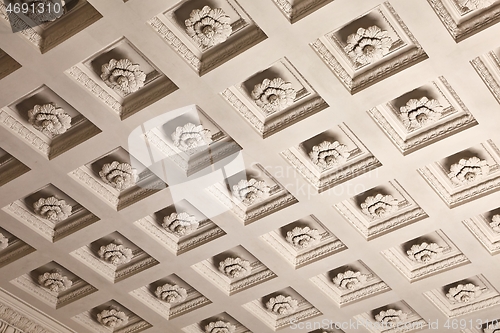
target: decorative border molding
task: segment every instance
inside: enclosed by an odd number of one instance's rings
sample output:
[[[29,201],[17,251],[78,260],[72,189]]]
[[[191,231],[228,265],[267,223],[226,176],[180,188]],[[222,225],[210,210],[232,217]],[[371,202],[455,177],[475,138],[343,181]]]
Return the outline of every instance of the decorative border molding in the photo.
[[[0,158],[0,186],[2,186],[18,177],[31,170],[31,169],[15,158],[9,154]]]
[[[310,0],[299,2],[298,4],[294,4],[292,0],[273,0],[276,6],[280,9],[283,14],[292,24],[307,16],[317,10],[333,1],[334,0]]]
[[[490,91],[500,104],[500,68],[497,64],[498,62],[494,60],[496,56],[492,50],[490,52],[475,58],[472,60],[470,62],[485,84],[486,84]]]
[[[36,251],[35,249],[21,240],[13,236],[9,238],[9,242],[7,248],[0,251],[0,268],[1,268],[29,254]]]
[[[229,315],[224,312],[206,319],[183,328],[181,329],[186,333],[206,333],[203,326],[210,322],[219,321],[228,322],[235,326],[236,328],[234,332],[237,333],[253,333],[249,330],[239,322]]]
[[[500,253],[500,235],[495,235],[495,232],[492,231],[485,219],[482,215],[479,215],[466,220],[462,221],[469,230],[491,255],[494,255]]]

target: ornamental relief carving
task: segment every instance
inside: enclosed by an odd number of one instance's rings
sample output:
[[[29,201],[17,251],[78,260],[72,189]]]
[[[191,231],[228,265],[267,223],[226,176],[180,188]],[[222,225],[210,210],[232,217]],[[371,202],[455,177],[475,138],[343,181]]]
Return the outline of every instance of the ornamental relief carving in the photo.
[[[175,132],[171,134],[174,146],[185,152],[189,154],[193,154],[200,151],[199,147],[204,147],[209,145],[212,141],[212,137],[210,129],[204,129],[202,125],[197,125],[190,123],[188,123],[183,126],[180,126],[176,128]]]
[[[111,186],[117,190],[121,191],[126,189],[136,184],[138,180],[137,170],[132,168],[132,166],[128,163],[121,163],[117,161],[113,161],[112,163],[108,163],[104,164],[99,174],[103,182]]]
[[[170,304],[175,303],[179,303],[185,301],[187,298],[187,293],[186,289],[179,286],[167,283],[161,286],[158,286],[155,292],[155,296],[159,299]]]
[[[230,24],[230,18],[222,9],[218,8],[213,9],[208,6],[205,6],[201,9],[195,9],[190,14],[190,18],[185,20],[186,32],[199,47],[203,49],[223,43],[232,34],[232,28]]]
[[[360,288],[367,280],[372,275],[364,274],[358,271],[347,270],[342,273],[338,273],[336,277],[332,281],[335,285],[342,289],[347,290],[352,290]]]
[[[386,217],[397,211],[399,209],[398,204],[398,200],[391,195],[384,195],[379,193],[374,196],[368,196],[363,203],[361,203],[360,207],[365,215],[373,219]]]
[[[253,100],[267,115],[284,110],[284,109],[293,104],[296,97],[296,91],[292,87],[292,83],[286,82],[282,79],[278,77],[271,80],[269,79],[264,79],[262,83],[255,85],[251,94]]]
[[[298,306],[298,301],[294,299],[290,296],[278,295],[278,296],[270,298],[268,302],[266,302],[266,306],[268,310],[278,315],[283,316],[293,314],[297,310]]]
[[[337,141],[331,142],[325,141],[317,145],[313,146],[309,156],[313,164],[317,165],[321,170],[325,170],[332,167],[342,165],[347,161],[347,159],[350,155],[347,146],[342,144]]]
[[[122,311],[115,307],[111,306],[107,309],[103,310],[97,314],[97,321],[103,326],[107,328],[112,329],[128,324],[129,317]]]
[[[218,270],[226,276],[232,279],[249,275],[251,272],[251,265],[249,261],[242,259],[238,257],[235,258],[229,257],[219,263]]]
[[[207,325],[205,327],[205,333],[235,333],[237,327],[229,322],[220,321],[219,319],[219,321],[211,322]]]
[[[346,42],[347,44],[344,48],[348,55],[358,67],[376,62],[388,54],[393,42],[387,31],[382,30],[376,26],[372,26],[366,29],[360,27],[356,33],[349,35]]]
[[[131,249],[126,247],[119,240],[115,240],[107,245],[101,246],[98,252],[98,256],[105,261],[117,266],[130,262],[133,256],[133,253]]]
[[[428,243],[424,242],[422,243],[413,245],[407,252],[408,258],[413,261],[419,263],[423,264],[427,264],[432,262],[439,258],[443,254],[444,248],[435,243]]]
[[[70,216],[72,212],[72,208],[70,205],[66,204],[65,200],[60,200],[53,196],[46,198],[41,198],[34,203],[33,208],[36,214],[37,215],[43,218],[54,222],[58,222],[66,220]]]
[[[400,113],[402,122],[406,126],[407,130],[411,131],[436,122],[440,119],[442,114],[444,110],[438,101],[434,99],[428,99],[427,97],[423,97],[419,99],[412,99],[408,100],[405,106],[400,107]]]
[[[56,270],[39,275],[38,279],[38,283],[43,287],[55,293],[58,293],[66,290],[72,286],[73,282],[67,277],[63,275],[61,271],[56,269]]]
[[[306,226],[307,227],[296,227],[291,230],[287,232],[286,239],[287,242],[297,249],[304,249],[309,248],[320,243],[321,239],[321,235],[317,229],[312,229]]]
[[[482,179],[489,174],[490,169],[488,164],[486,160],[482,160],[477,157],[473,157],[466,159],[461,159],[458,163],[451,165],[450,170],[448,176],[453,183],[457,185],[472,183]]]
[[[393,327],[397,326],[403,322],[407,318],[408,314],[403,312],[402,310],[389,309],[385,311],[381,311],[379,314],[375,315],[375,320],[380,323],[386,327]]]
[[[495,233],[500,233],[500,216],[499,214],[495,214],[492,218],[491,223],[490,221],[489,225]]]
[[[164,217],[162,225],[167,231],[172,233],[179,237],[188,235],[195,231],[199,227],[199,223],[194,215],[191,215],[185,212],[179,213],[172,213],[168,216]]]
[[[66,13],[65,0],[30,0],[23,2],[28,4],[29,8],[33,8],[36,10],[28,10],[26,14],[28,17],[36,23],[40,24],[42,23],[55,21]]]
[[[449,288],[448,292],[446,296],[452,304],[459,303],[468,303],[473,301],[482,294],[482,288],[471,283],[464,284],[460,284],[455,287]]]
[[[497,321],[489,324],[488,324],[487,328],[484,329],[484,333],[500,333],[500,322]]]
[[[0,232],[0,251],[8,247],[9,243],[9,241],[7,237],[5,236]]]
[[[35,129],[52,138],[57,135],[65,133],[71,126],[71,116],[64,112],[64,111],[61,107],[57,107],[54,103],[49,103],[47,104],[39,105],[35,105],[32,109],[28,111],[28,121]]]
[[[266,185],[264,181],[259,181],[253,178],[249,180],[243,179],[239,181],[237,185],[233,185],[232,192],[234,197],[242,203],[247,206],[249,206],[253,204],[261,201],[269,195],[270,187]]]
[[[461,10],[464,11],[475,10],[488,7],[489,6],[495,2],[497,0],[458,0],[458,4]]]
[[[122,60],[111,59],[108,63],[103,65],[101,69],[101,78],[106,85],[114,90],[118,91],[125,94],[129,94],[137,91],[145,85],[146,75],[140,68],[139,64],[134,64],[128,59],[120,59]]]

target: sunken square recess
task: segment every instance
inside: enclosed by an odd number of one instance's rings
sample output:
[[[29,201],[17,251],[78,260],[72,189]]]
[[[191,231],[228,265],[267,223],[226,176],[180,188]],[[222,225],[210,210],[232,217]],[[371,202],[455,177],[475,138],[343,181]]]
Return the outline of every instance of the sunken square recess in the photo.
[[[0,187],[20,176],[29,171],[31,169],[11,155],[4,150],[0,148]]]
[[[253,333],[231,316],[225,312],[205,319],[197,323],[188,326],[183,328],[182,330],[187,333],[193,333],[220,332],[249,333]]]
[[[18,32],[36,47],[39,49],[42,54],[55,47],[102,18],[102,15],[86,0],[66,0],[63,9],[63,14],[57,19],[58,13],[53,13],[55,21],[50,21],[42,22],[33,18],[33,15],[24,15],[22,12],[17,14],[6,12],[6,6],[7,2],[3,0],[0,4],[0,15],[11,28],[14,32]],[[55,6],[56,12],[59,12]]]
[[[75,65],[65,72],[104,103],[123,120],[175,91],[179,88],[150,61],[130,42],[126,38],[122,38],[89,58]]]
[[[468,259],[441,230],[424,235],[383,251],[381,253],[400,273],[408,279],[410,283],[447,270],[469,263]]]
[[[55,242],[73,233],[98,221],[100,219],[65,193],[53,185],[49,184],[30,194],[11,203],[1,209],[51,242]]]
[[[333,1],[334,0],[303,0],[299,1],[291,0],[273,0],[276,6],[280,9],[283,14],[292,24],[307,16],[317,10]]]
[[[346,249],[348,248],[322,223],[314,215],[310,215],[286,225],[261,236],[262,239],[273,248],[287,261],[296,269],[325,257]]]
[[[471,63],[477,72],[489,89],[499,103],[500,103],[500,47],[490,51],[485,54],[479,56],[472,60]],[[500,8],[500,3],[498,3],[498,4]]]
[[[339,28],[320,37],[311,46],[352,95],[353,94],[427,58],[426,54],[418,42],[388,2],[384,2],[370,11]],[[368,39],[372,40],[372,44],[366,45],[360,42]]]
[[[112,300],[107,302],[75,316],[72,319],[90,331],[97,333],[137,333],[152,327],[152,325],[147,322],[133,312],[114,300]]]
[[[263,71],[257,73],[244,81],[226,89],[221,94],[232,107],[264,138],[269,136],[307,117],[328,107],[329,106],[286,58],[282,58]]]
[[[378,167],[382,165],[378,160],[349,129],[343,122],[338,126],[321,133],[298,144],[280,153],[308,182],[312,184],[319,193]]]
[[[71,255],[108,280],[115,283],[154,266],[160,263],[118,232],[114,232],[99,239],[72,252]]]
[[[236,0],[184,0],[148,21],[151,26],[159,35],[200,77],[267,38],[265,34],[252,20]],[[186,22],[195,27],[201,17],[213,17],[217,23],[215,27],[210,25],[203,28],[215,32],[214,37],[209,37],[210,33],[201,31],[196,34],[187,32]],[[214,11],[223,11],[222,15],[215,14]]]
[[[35,249],[4,229],[0,227],[0,268],[1,268],[35,251]]]
[[[15,135],[45,157],[50,160],[98,134],[102,131],[68,103],[48,87],[43,85],[7,106],[0,110],[0,123]]]
[[[22,67],[22,66],[5,52],[4,51],[0,49],[0,80]],[[0,11],[1,9],[4,3],[0,3]]]
[[[211,304],[211,301],[176,275],[174,274],[149,284],[129,293],[150,308],[168,320],[187,313],[205,305]]]
[[[134,157],[128,153],[125,149],[119,147],[105,155],[80,167],[69,173],[69,175],[112,207],[118,211],[143,199],[167,187],[167,185]]]
[[[54,262],[50,262],[17,278],[10,282],[30,294],[52,307],[57,309],[76,301],[98,290],[62,266]]]
[[[369,110],[369,114],[404,156],[434,142],[478,124],[478,123],[443,76],[439,78],[383,104]]]
[[[500,152],[491,139],[482,143],[469,148],[437,161],[431,164],[418,169],[420,174],[448,206],[452,208],[491,193],[500,189]]]
[[[465,225],[470,231],[480,242],[491,255],[494,255],[500,253],[500,207],[484,213],[463,221]]]
[[[170,251],[176,255],[186,252],[222,236],[226,234],[222,229],[204,215],[189,202],[185,199],[141,219],[135,222],[135,225],[141,229],[161,244]]]
[[[228,295],[232,295],[246,289],[276,277],[274,273],[242,246],[237,246],[191,266],[194,270],[211,282]]]
[[[195,173],[204,169],[230,156],[239,152],[241,148],[228,134],[199,107],[195,105],[191,105],[174,111],[180,115],[157,126],[147,130],[144,135],[149,144],[155,147],[170,160],[174,162],[176,166],[182,170],[183,174],[180,178],[188,177]],[[173,176],[175,172],[169,171]]]
[[[392,180],[334,205],[339,212],[350,224],[368,240],[373,239],[394,230],[427,217],[427,213],[419,206],[401,186],[396,180]]]
[[[245,225],[253,222],[261,218],[298,202],[296,198],[291,194],[268,172],[259,164],[255,164],[250,167],[227,178],[223,181],[215,184],[206,189],[228,209],[232,211]]]
[[[347,264],[311,278],[310,280],[327,295],[331,298],[338,307],[342,307],[369,297],[391,290],[389,286],[383,281],[361,261],[357,261],[352,263]]]
[[[428,0],[428,1],[448,31],[456,42],[459,42],[498,22],[500,17],[500,3],[493,1],[467,1],[445,0]]]
[[[254,300],[242,306],[251,313],[268,326],[275,331],[289,326],[293,324],[307,320],[323,314],[292,288],[288,287]]]
[[[445,286],[423,293],[427,298],[449,318],[465,315],[500,304],[500,295],[498,292],[485,277],[481,275],[477,275],[466,279],[454,282]]]

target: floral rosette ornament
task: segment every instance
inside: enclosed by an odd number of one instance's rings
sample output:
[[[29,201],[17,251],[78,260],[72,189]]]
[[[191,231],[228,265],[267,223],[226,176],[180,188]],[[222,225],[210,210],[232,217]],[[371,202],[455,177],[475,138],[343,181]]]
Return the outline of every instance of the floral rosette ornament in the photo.
[[[41,23],[54,21],[59,18],[66,13],[65,2],[64,0],[30,0],[22,2],[27,3],[29,9],[25,15],[26,15],[36,23]]]
[[[290,296],[278,295],[278,296],[270,298],[266,305],[267,309],[272,312],[279,315],[288,315],[293,313],[297,310],[298,306],[298,301],[294,299]]]
[[[98,252],[98,256],[105,261],[110,263],[116,266],[130,262],[133,256],[132,250],[124,246],[118,239],[109,244],[101,246]]]
[[[7,237],[5,236],[0,232],[0,250],[2,250],[8,247],[9,241]]]
[[[234,333],[236,330],[236,326],[228,322],[221,321],[219,320],[220,321],[211,322],[207,325],[205,327],[205,333]]]
[[[269,193],[270,189],[265,183],[264,181],[258,181],[253,178],[249,180],[244,179],[239,181],[237,185],[233,185],[233,190],[232,190],[234,197],[241,201],[244,205],[249,206],[258,201],[260,201],[266,197]]]
[[[500,233],[500,215],[498,214],[497,214],[492,217],[492,221],[489,224],[493,231]]]
[[[187,290],[177,285],[172,285],[167,283],[161,286],[157,287],[155,294],[157,298],[171,304],[174,303],[178,303],[186,300],[187,296]]]
[[[461,9],[465,11],[468,10],[474,10],[488,7],[489,6],[495,2],[495,0],[458,0],[458,3]]]
[[[33,209],[37,215],[43,218],[51,221],[56,222],[62,221],[66,219],[70,216],[72,212],[72,208],[70,205],[66,204],[65,200],[58,200],[56,197],[52,196],[51,197],[38,199],[33,205]]]
[[[191,233],[197,229],[200,223],[196,219],[196,217],[185,212],[179,213],[172,213],[168,216],[164,217],[162,226],[168,231],[178,236],[183,236],[187,235]]]
[[[249,261],[239,258],[233,258],[229,257],[219,263],[219,268],[218,266],[219,271],[231,279],[241,277],[248,276],[251,272],[251,265]]]
[[[143,87],[146,79],[146,75],[140,68],[139,64],[134,64],[128,59],[122,59],[120,60],[112,59],[106,64],[102,65],[101,72],[102,72],[100,76],[106,85],[115,90],[128,94],[138,91],[139,89]]]
[[[324,170],[335,166],[344,164],[350,155],[350,153],[345,145],[342,144],[337,141],[332,142],[324,141],[318,145],[314,146],[309,154],[309,156],[312,162],[321,169]]]
[[[449,289],[446,297],[453,303],[467,303],[471,301],[480,296],[482,292],[481,287],[475,285],[471,283],[464,284],[460,284],[455,287]]]
[[[38,277],[38,283],[43,287],[48,289],[53,292],[58,293],[68,289],[72,286],[72,281],[65,276],[58,270],[53,271],[42,274]]]
[[[336,285],[342,289],[349,290],[353,290],[357,288],[366,282],[369,276],[358,271],[347,270],[343,273],[338,273],[336,277],[331,281]]]
[[[62,108],[58,107],[53,103],[46,104],[40,105],[35,105],[32,109],[28,111],[28,120],[31,125],[37,130],[45,134],[50,137],[64,133],[71,127],[71,118]]]
[[[426,264],[433,261],[441,255],[444,249],[436,243],[429,243],[424,242],[422,243],[413,245],[407,252],[408,257],[413,261],[420,263]]]
[[[467,159],[461,159],[458,163],[451,165],[449,174],[448,175],[452,182],[458,185],[463,184],[471,183],[477,180],[481,179],[489,173],[489,166],[487,161],[479,159],[478,157],[472,157]]]
[[[496,321],[495,321],[492,323],[488,324],[487,328],[484,329],[484,333],[500,333],[500,322]]]
[[[365,200],[360,206],[364,214],[372,218],[380,218],[388,216],[394,212],[398,210],[398,200],[391,195],[383,195],[379,193],[375,196],[368,196]]]
[[[402,121],[405,126],[410,130],[420,128],[428,124],[434,123],[439,120],[443,111],[443,108],[437,100],[433,99],[428,99],[427,97],[423,97],[419,99],[409,99],[405,106],[400,107],[400,112]]]
[[[403,312],[402,310],[389,309],[385,311],[381,311],[379,314],[375,315],[375,320],[382,324],[383,326],[388,327],[392,327],[396,326],[407,318],[408,314]]]
[[[103,310],[97,314],[97,321],[105,327],[112,329],[128,324],[129,317],[122,311],[115,307],[112,306],[107,309]]]
[[[318,244],[321,240],[321,236],[318,230],[307,227],[300,228],[302,227],[296,227],[291,230],[287,232],[286,241],[298,249],[304,249]]]
[[[112,163],[108,163],[104,164],[99,174],[102,180],[107,184],[120,191],[135,185],[138,179],[137,173],[136,169],[133,169],[131,165],[127,163],[121,163],[117,161],[113,161]]]
[[[229,37],[232,32],[232,28],[230,24],[230,17],[226,15],[222,9],[218,8],[212,9],[208,6],[205,6],[201,9],[196,9],[191,12],[190,18],[185,20],[186,32],[199,47],[206,48],[222,43]]]
[[[280,111],[291,105],[296,97],[296,91],[292,88],[292,84],[290,82],[286,82],[280,78],[275,78],[271,80],[265,78],[262,83],[255,85],[251,95],[254,101],[265,113],[269,114]]]
[[[387,31],[382,30],[376,26],[372,26],[366,29],[360,27],[356,33],[349,35],[346,42],[347,44],[344,48],[348,55],[353,61],[362,65],[365,65],[373,63],[380,59],[387,54],[388,54],[393,42]]]
[[[212,137],[211,133],[209,129],[204,129],[202,125],[195,125],[191,123],[187,123],[186,125],[177,127],[175,131],[171,136],[173,141],[173,144],[181,150],[190,153],[196,153],[200,147],[208,146],[212,141],[211,137]]]

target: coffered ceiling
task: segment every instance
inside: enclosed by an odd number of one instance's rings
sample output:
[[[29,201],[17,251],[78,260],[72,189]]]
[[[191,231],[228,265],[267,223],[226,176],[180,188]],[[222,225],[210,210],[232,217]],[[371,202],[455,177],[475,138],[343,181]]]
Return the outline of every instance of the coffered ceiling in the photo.
[[[500,1],[490,0],[355,0],[65,0],[65,13],[41,16],[11,12],[7,2],[0,7],[0,332],[10,326],[18,332],[226,332],[394,332],[407,331],[500,332],[500,269],[500,159],[498,127],[500,120]]]

